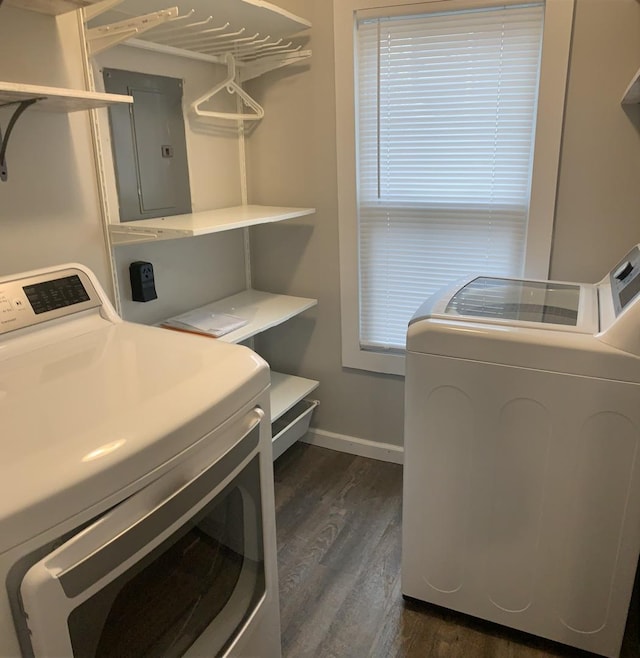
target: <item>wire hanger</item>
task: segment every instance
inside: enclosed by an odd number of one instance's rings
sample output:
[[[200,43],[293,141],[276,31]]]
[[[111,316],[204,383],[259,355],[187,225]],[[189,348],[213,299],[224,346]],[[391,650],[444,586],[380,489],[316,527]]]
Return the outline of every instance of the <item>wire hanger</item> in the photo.
[[[242,89],[236,82],[236,78],[235,59],[231,53],[226,53],[225,58],[228,70],[227,77],[221,82],[216,85],[208,92],[199,98],[191,104],[192,111],[199,117],[210,118],[214,118],[226,120],[258,120],[263,118],[264,114],[263,108]],[[201,105],[209,100],[225,88],[228,93],[235,93],[241,98],[245,105],[253,110],[253,113],[230,112],[224,112],[199,109]]]

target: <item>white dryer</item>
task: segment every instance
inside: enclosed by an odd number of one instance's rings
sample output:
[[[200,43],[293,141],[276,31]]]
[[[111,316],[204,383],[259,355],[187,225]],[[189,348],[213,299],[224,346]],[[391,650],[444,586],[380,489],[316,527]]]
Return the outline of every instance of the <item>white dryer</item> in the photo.
[[[249,656],[280,657],[280,646],[269,403],[268,365],[250,349],[209,339],[121,321],[91,272],[77,264],[0,278],[0,580],[0,656]]]
[[[402,581],[402,594],[607,656],[619,655],[640,547],[640,252],[637,246],[597,285],[480,277],[467,280],[431,298],[416,312],[408,327],[406,369]]]

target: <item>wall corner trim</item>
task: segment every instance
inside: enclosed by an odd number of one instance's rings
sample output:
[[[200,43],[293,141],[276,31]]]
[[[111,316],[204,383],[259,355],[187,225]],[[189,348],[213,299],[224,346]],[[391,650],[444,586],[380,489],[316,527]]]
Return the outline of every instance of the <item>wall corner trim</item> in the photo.
[[[382,461],[399,464],[403,464],[404,451],[403,447],[391,444],[373,441],[352,436],[335,433],[312,427],[300,441],[317,446]]]

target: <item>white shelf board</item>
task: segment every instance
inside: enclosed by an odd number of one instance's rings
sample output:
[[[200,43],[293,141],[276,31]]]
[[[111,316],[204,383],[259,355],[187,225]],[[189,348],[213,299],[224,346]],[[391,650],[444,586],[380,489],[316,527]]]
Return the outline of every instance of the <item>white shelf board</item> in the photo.
[[[58,15],[86,7],[99,1],[100,0],[5,0],[7,6],[13,6],[22,9],[53,15]]]
[[[213,313],[231,314],[247,320],[247,324],[240,328],[216,339],[224,342],[237,343],[244,341],[261,332],[278,325],[318,304],[316,299],[298,297],[268,293],[251,289],[242,292],[220,300],[204,305],[198,309]]]
[[[14,103],[35,98],[43,99],[34,104],[34,109],[52,112],[72,112],[103,107],[115,103],[133,103],[132,96],[42,86],[0,81],[0,106],[9,103]]]
[[[261,332],[278,325],[318,304],[316,299],[305,298],[269,293],[250,289],[208,305],[212,312],[225,313],[238,316],[248,320],[248,324],[217,339],[226,342],[241,342]]]
[[[297,403],[308,395],[319,386],[319,382],[317,381],[272,371],[271,374],[271,423],[279,418]]]
[[[627,88],[625,92],[621,101],[623,105],[636,104],[640,103],[640,69],[638,71]]]
[[[118,245],[160,240],[192,237],[268,223],[277,222],[315,213],[315,208],[301,208],[246,205],[193,213],[113,224],[109,226],[113,244]]]

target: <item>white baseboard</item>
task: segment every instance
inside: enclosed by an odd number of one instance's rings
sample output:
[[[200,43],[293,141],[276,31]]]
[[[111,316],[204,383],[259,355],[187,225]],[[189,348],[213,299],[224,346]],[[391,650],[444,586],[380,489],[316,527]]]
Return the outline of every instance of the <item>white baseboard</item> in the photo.
[[[404,453],[403,447],[385,443],[376,442],[351,436],[330,432],[312,427],[300,440],[306,443],[321,447],[365,457],[398,464],[402,464]]]

